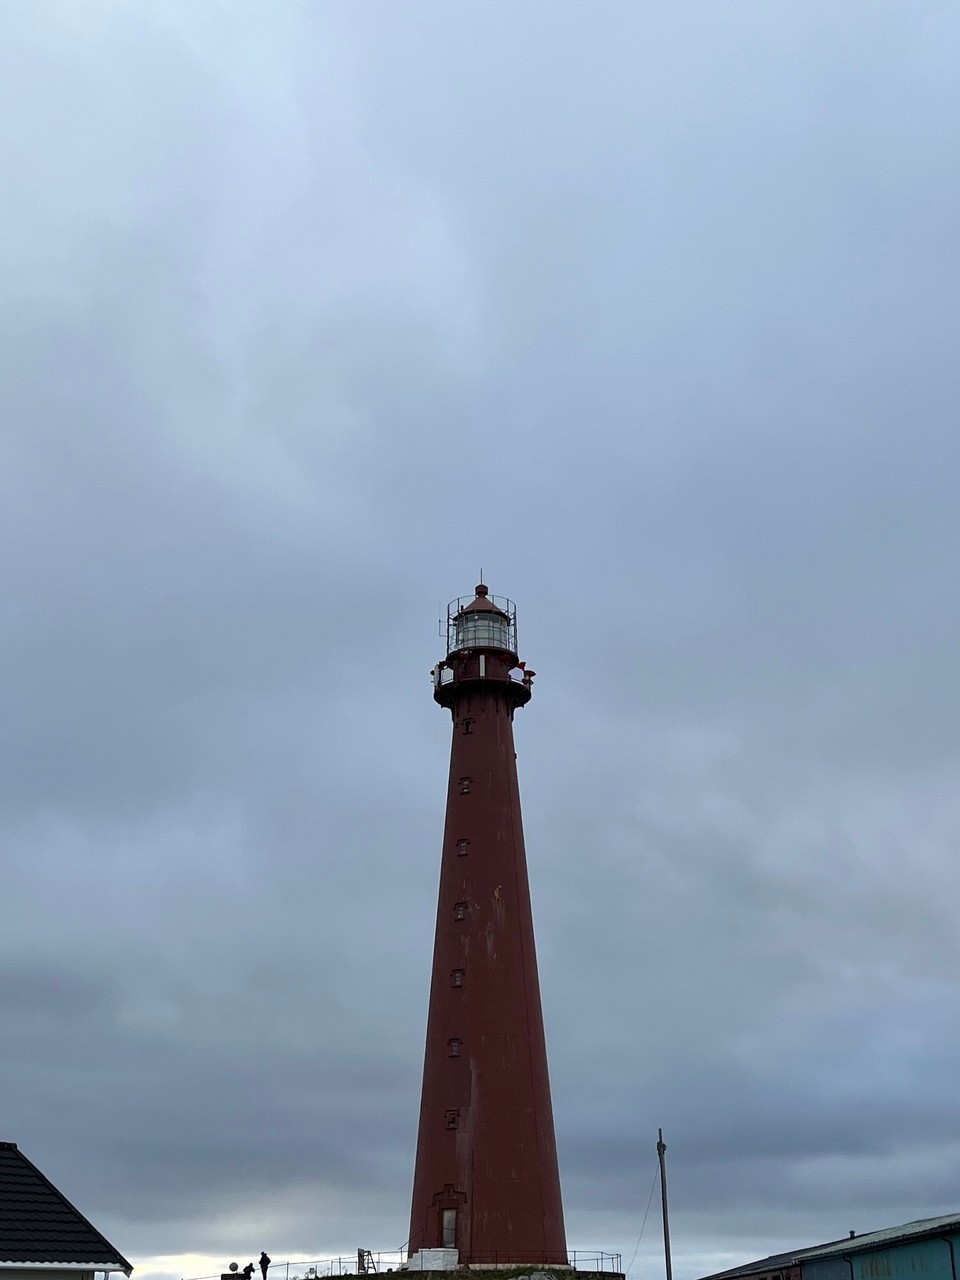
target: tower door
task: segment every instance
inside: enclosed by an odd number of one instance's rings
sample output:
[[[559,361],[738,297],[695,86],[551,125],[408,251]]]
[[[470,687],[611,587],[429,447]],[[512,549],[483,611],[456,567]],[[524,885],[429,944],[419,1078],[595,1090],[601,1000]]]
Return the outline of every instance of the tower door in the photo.
[[[443,1248],[456,1248],[456,1224],[457,1212],[455,1208],[446,1208],[441,1210],[441,1243]]]

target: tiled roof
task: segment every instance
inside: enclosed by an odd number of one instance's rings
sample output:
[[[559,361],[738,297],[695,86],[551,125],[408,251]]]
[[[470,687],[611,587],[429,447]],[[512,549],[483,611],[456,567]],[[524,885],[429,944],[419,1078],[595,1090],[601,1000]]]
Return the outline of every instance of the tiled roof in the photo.
[[[129,1276],[132,1266],[20,1151],[15,1143],[0,1141],[0,1263],[88,1263],[100,1268],[123,1269]]]

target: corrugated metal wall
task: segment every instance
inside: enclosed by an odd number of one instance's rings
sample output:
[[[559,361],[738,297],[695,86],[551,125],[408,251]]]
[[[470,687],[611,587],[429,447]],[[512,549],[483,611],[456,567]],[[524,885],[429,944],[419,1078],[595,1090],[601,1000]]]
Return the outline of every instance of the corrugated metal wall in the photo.
[[[802,1274],[803,1280],[851,1280],[850,1264],[842,1256],[832,1256],[827,1258],[815,1260],[802,1265]]]
[[[949,1244],[941,1238],[915,1242],[905,1242],[883,1249],[848,1255],[849,1259],[835,1256],[805,1262],[802,1267],[803,1280],[922,1280],[960,1280],[954,1277]],[[960,1260],[960,1234],[952,1237],[956,1254]]]

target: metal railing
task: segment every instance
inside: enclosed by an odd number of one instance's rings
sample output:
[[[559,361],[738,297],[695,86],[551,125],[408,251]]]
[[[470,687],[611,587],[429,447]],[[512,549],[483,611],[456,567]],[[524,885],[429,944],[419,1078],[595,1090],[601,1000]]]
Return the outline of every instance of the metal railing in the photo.
[[[267,1280],[318,1280],[323,1277],[358,1274],[358,1252],[347,1256],[308,1261],[304,1260],[271,1262],[267,1272]],[[406,1250],[373,1252],[365,1267],[367,1272],[384,1273],[397,1270],[406,1260]],[[193,1277],[189,1280],[220,1280],[221,1273],[211,1276]],[[261,1280],[261,1273],[258,1266],[250,1280]],[[242,1280],[240,1271],[234,1273],[238,1280]],[[222,1274],[227,1275],[226,1269]]]
[[[453,682],[455,677],[453,668],[445,661],[440,661],[430,673],[436,688]],[[516,666],[508,674],[509,680],[514,683],[529,684],[534,674]]]
[[[516,611],[514,603],[509,598],[488,595],[487,599],[502,616],[504,643],[493,642],[492,647],[516,653],[518,641]],[[448,655],[461,647],[461,637],[458,627],[457,620],[476,598],[468,596],[458,598],[448,604],[446,620],[440,619],[440,635],[446,639]],[[483,640],[474,639],[468,642],[468,647],[483,647]],[[485,613],[481,613],[479,618],[483,619]]]
[[[617,1253],[608,1253],[601,1251],[578,1251],[568,1251],[566,1264],[578,1271],[589,1272],[621,1272],[621,1255]],[[555,1255],[545,1255],[538,1259],[526,1257],[521,1265],[510,1252],[499,1253],[479,1254],[471,1252],[470,1259],[470,1268],[528,1265],[532,1268],[542,1267],[547,1268],[559,1265]]]
[[[327,1277],[367,1274],[384,1274],[405,1268],[408,1262],[406,1249],[377,1252],[365,1251],[364,1272],[359,1271],[358,1254],[307,1261],[272,1262],[269,1267],[267,1280],[323,1280]],[[622,1273],[622,1254],[599,1251],[572,1251],[567,1254],[568,1265],[578,1271]],[[516,1262],[509,1254],[494,1254],[471,1258],[471,1267],[510,1265]],[[531,1267],[557,1265],[555,1258],[524,1259]],[[218,1275],[194,1277],[190,1280],[221,1280]],[[259,1266],[254,1272],[252,1280],[261,1280]],[[233,1274],[240,1280],[241,1274],[239,1270]]]

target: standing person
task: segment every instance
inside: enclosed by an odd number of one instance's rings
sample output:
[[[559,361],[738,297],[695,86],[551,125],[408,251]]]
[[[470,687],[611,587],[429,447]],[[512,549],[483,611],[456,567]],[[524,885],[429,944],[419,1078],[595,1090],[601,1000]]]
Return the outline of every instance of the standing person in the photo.
[[[263,1279],[263,1280],[267,1280],[267,1271],[272,1259],[263,1250],[260,1255],[259,1264]]]

